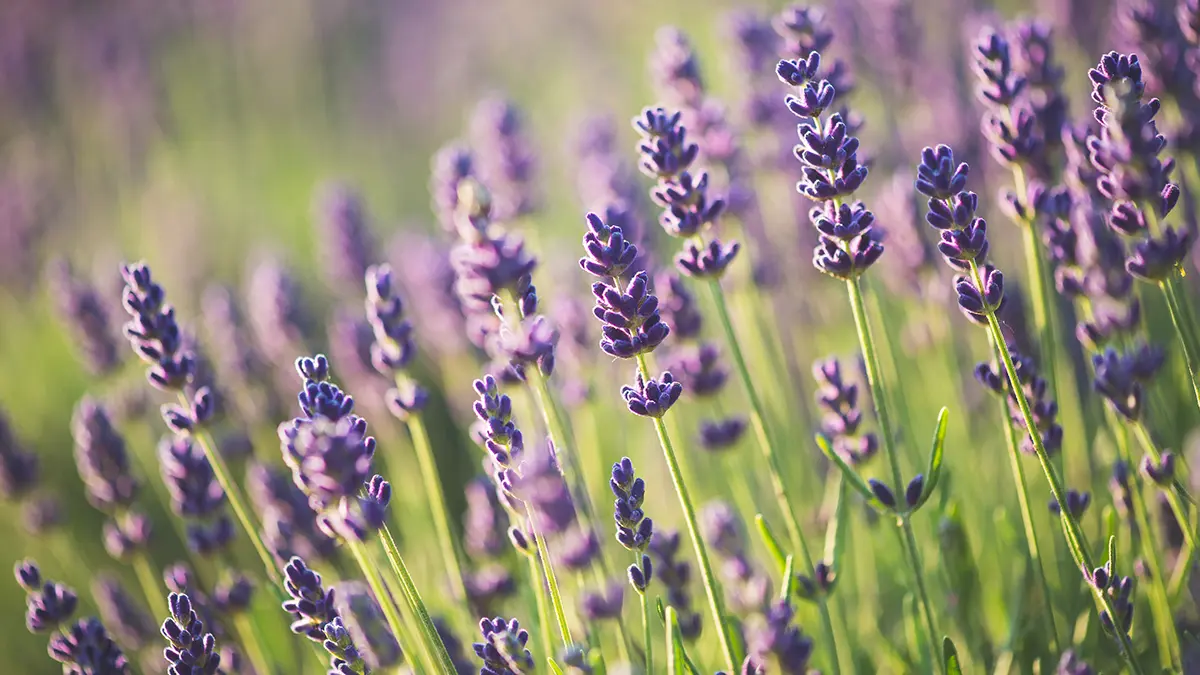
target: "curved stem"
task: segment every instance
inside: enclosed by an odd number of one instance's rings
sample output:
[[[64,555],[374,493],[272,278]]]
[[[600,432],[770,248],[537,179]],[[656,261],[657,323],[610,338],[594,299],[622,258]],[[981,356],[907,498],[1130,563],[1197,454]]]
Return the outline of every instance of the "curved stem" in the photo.
[[[240,640],[248,659],[257,673],[269,673],[273,672],[266,657],[256,629],[248,614],[244,612],[239,612],[234,616],[234,621]]]
[[[1076,563],[1089,571],[1095,568],[1089,547],[1077,519],[1070,513],[1069,509],[1064,508],[1059,511],[1065,537],[1076,558]],[[1017,375],[1009,350],[1000,349],[1010,388],[1015,395],[1026,429],[1037,429],[1029,403]],[[1050,486],[1052,496],[1060,504],[1066,504],[1065,495],[1061,480],[1049,457],[1039,433],[1030,434],[1037,458]],[[1120,645],[1123,656],[1135,675],[1146,675],[1136,659],[1129,635],[1117,626],[1114,631]],[[999,323],[992,309],[986,308],[989,329],[994,343],[998,345],[1005,344]],[[1115,620],[1117,615],[1108,595],[1089,584],[1097,603]],[[977,288],[984,288],[977,263],[970,261],[970,270],[973,282]]]
[[[429,614],[418,589],[401,557],[389,529],[385,526],[379,533],[382,546],[391,566],[401,585],[401,589],[408,599],[412,609],[415,613],[424,637],[425,645],[431,653],[435,664],[440,664],[442,671],[448,675],[454,675],[456,670]]]
[[[893,485],[900,490],[903,485],[899,463],[893,443],[893,425],[887,400],[880,377],[879,363],[864,304],[860,283],[858,278],[846,281],[848,293],[867,373],[867,378],[879,423],[884,452],[888,460]],[[936,645],[938,634],[924,578],[924,574],[910,521],[907,517],[899,517],[898,524],[904,531],[904,548],[917,588],[928,635],[928,647],[940,673],[945,671],[945,666]]]
[[[805,536],[792,508],[792,502],[782,475],[778,457],[765,423],[765,411],[748,368],[730,316],[723,289],[718,279],[713,279],[709,283],[717,315],[737,371],[750,405],[750,421],[766,463],[776,499],[787,529],[791,549],[799,554],[809,578],[815,578],[815,567]],[[817,603],[825,633],[833,652],[831,662],[833,675],[841,675],[842,655],[826,602],[822,599]]]
[[[1040,548],[1033,519],[1028,486],[1022,464],[1018,438],[1013,424],[1009,418],[1010,414],[1007,400],[1002,398],[1001,405],[1003,425],[1008,446],[1010,463],[1014,482],[1018,489],[1018,495],[1029,559],[1036,567],[1046,606],[1045,612],[1050,625],[1054,654],[1061,651],[1061,644],[1053,609],[1053,600],[1043,561],[1040,554]],[[999,348],[993,345],[999,359]]]
[[[1190,335],[1190,331],[1185,322],[1183,307],[1174,278],[1169,277],[1160,283],[1178,339],[1183,351],[1191,385],[1198,407],[1200,407],[1200,373],[1198,366],[1200,359],[1195,352]]]
[[[442,487],[436,460],[424,421],[420,413],[409,415],[406,423],[410,433],[430,505],[443,559],[450,577],[451,587],[456,600],[465,601],[467,597],[459,551],[453,533],[450,523],[447,504]]]
[[[573,643],[562,600],[557,580],[544,538],[537,529],[532,515],[527,504],[526,511],[529,525],[533,533],[541,565],[549,590],[551,602],[555,615],[564,647],[570,647]]]
[[[417,653],[412,643],[411,638],[392,598],[388,592],[378,571],[375,566],[369,559],[365,548],[362,542],[349,538],[345,542],[355,560],[363,573],[368,585],[375,596],[383,613],[389,628],[397,640],[403,653],[408,654],[413,659]]]
[[[717,588],[706,546],[701,536],[694,507],[682,475],[676,455],[664,422],[661,418],[654,418],[655,427],[681,507],[697,560],[716,631],[719,638],[725,664],[730,671],[736,671],[740,664],[735,647],[724,619],[721,594]],[[650,379],[651,375],[644,355],[637,355],[638,366],[643,378]]]
[[[146,600],[148,607],[155,608],[165,606],[166,600],[160,590],[159,582],[151,567],[148,554],[143,550],[135,553],[133,557],[133,567]]]

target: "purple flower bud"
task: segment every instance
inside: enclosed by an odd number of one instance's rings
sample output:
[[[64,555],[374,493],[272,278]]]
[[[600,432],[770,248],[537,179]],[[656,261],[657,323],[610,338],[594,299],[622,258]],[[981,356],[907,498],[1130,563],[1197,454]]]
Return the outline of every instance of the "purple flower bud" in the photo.
[[[911,480],[906,487],[904,495],[905,497],[905,502],[909,509],[915,508],[922,494],[925,484],[925,475],[919,474]]]
[[[889,509],[894,509],[896,506],[896,500],[894,495],[889,487],[881,481],[874,479],[869,479],[868,484],[872,492],[878,501]]]
[[[640,371],[636,373],[635,385],[631,386],[627,385],[622,387],[621,393],[629,410],[636,415],[650,417],[661,418],[679,398],[683,390],[682,385],[674,380],[673,376],[669,371],[662,374],[659,380],[651,379],[645,380]]]
[[[1160,487],[1167,487],[1174,481],[1175,473],[1175,455],[1170,452],[1166,452],[1161,455],[1160,459],[1156,462],[1148,455],[1144,457],[1140,467],[1143,473],[1152,481]]]

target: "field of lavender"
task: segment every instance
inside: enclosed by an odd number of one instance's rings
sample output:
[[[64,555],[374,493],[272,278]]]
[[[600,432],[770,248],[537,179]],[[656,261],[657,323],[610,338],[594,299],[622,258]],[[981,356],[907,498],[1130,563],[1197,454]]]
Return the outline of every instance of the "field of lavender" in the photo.
[[[0,6],[0,534],[15,577],[0,585],[5,673],[365,675],[369,673],[506,674],[1200,673],[1200,474],[1200,281],[1194,249],[1200,181],[1200,0],[841,0],[820,5],[740,5],[728,0],[417,2],[401,0],[107,0],[10,0]]]

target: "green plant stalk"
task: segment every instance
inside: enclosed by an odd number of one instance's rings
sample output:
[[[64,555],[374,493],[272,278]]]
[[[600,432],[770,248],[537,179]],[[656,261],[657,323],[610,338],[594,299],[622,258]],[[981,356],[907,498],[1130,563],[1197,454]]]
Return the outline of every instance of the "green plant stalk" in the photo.
[[[403,653],[415,656],[418,652],[413,649],[412,637],[400,615],[392,597],[388,592],[378,571],[368,556],[363,543],[348,537],[345,542],[360,569],[363,573],[368,585],[378,601],[389,628],[397,640]]]
[[[640,607],[643,630],[644,650],[646,673],[653,673],[653,645],[649,606],[649,598],[645,592],[638,592],[640,603]],[[639,554],[635,552],[635,564],[640,564],[640,558]]]
[[[1146,560],[1151,578],[1150,603],[1156,639],[1163,668],[1172,668],[1178,663],[1179,643],[1169,602],[1163,568],[1153,536],[1152,522],[1141,481],[1131,480],[1132,503],[1142,557]],[[1133,461],[1128,439],[1129,425],[1120,425],[1114,432],[1120,457],[1131,467],[1138,466]]]
[[[673,606],[667,606],[665,620],[666,640],[667,662],[667,671],[668,675],[680,675],[680,668],[676,658],[677,644],[679,637],[676,632],[676,615]]]
[[[1022,464],[1018,438],[1010,417],[1007,399],[1001,399],[1002,417],[1009,453],[1010,464],[1014,482],[1018,490],[1018,496],[1029,560],[1036,566],[1046,605],[1046,615],[1050,625],[1053,651],[1058,654],[1061,650],[1061,643],[1053,610],[1053,598],[1041,555],[1032,514],[1029,490]],[[993,345],[997,354],[1000,350]]]
[[[724,619],[721,594],[716,584],[706,546],[700,534],[694,507],[687,487],[684,481],[676,455],[664,422],[661,418],[654,418],[655,427],[685,520],[700,570],[701,577],[726,666],[731,672],[736,671],[740,663],[731,637]],[[651,376],[645,356],[638,353],[637,360],[639,370],[643,378],[649,380]]]
[[[527,504],[526,509],[528,521],[534,537],[543,572],[549,589],[551,602],[555,615],[564,647],[570,647],[574,642],[571,635],[557,580],[544,538],[537,529],[532,515]]]
[[[1077,519],[1065,508],[1060,510],[1060,519],[1068,544],[1076,558],[1076,563],[1089,570],[1096,568],[1090,550]],[[1030,434],[1036,456],[1049,484],[1053,498],[1060,504],[1065,504],[1065,491],[1060,478],[1050,459],[1039,434]],[[1026,428],[1037,428],[1027,399],[1018,379],[1010,353],[1007,349],[999,349],[1011,389],[1014,393]],[[1123,656],[1134,675],[1146,675],[1135,657],[1130,638],[1123,630],[1114,630]],[[986,312],[990,334],[995,344],[1003,345],[1004,341],[1000,326],[993,310],[987,307]],[[1099,606],[1115,619],[1116,613],[1109,596],[1089,585]],[[970,261],[970,270],[973,282],[977,288],[983,288],[982,279],[976,261]]]
[[[546,586],[539,561],[537,559],[537,555],[524,554],[527,560],[532,585],[536,603],[536,610],[538,617],[538,624],[540,647],[548,658],[553,656],[553,643],[550,614],[546,594]]]
[[[1050,391],[1055,399],[1059,399],[1056,364],[1056,350],[1059,343],[1056,316],[1048,269],[1038,231],[1031,218],[1023,218],[1019,223],[1023,238],[1030,294],[1033,299],[1032,305],[1034,322],[1042,348],[1042,370],[1048,382]],[[1028,193],[1028,187],[1024,171],[1020,164],[1013,163],[1012,171],[1016,194],[1024,199]]]
[[[448,515],[448,509],[429,435],[422,416],[418,413],[409,414],[406,424],[411,436],[419,467],[429,500],[436,532],[442,552],[442,557],[449,573],[452,591],[456,600],[466,601],[467,595],[459,552]]]
[[[243,647],[251,664],[256,672],[269,674],[273,672],[266,657],[257,631],[247,612],[239,612],[234,617],[234,624]]]
[[[1171,486],[1164,489],[1164,493],[1171,509],[1180,526],[1190,555],[1194,558],[1196,546],[1196,525],[1189,519],[1187,507],[1174,482]],[[1140,420],[1130,423],[1135,435],[1145,451],[1156,463],[1161,461],[1162,455],[1144,423]]]
[[[267,577],[278,590],[282,587],[274,558],[268,551],[260,536],[258,526],[250,516],[250,511],[246,508],[245,501],[232,477],[223,457],[216,451],[215,446],[207,431],[198,428],[190,434],[201,447],[232,509],[242,528],[250,539],[265,569]],[[190,404],[181,393],[180,400],[185,407]]]
[[[1177,336],[1183,351],[1190,381],[1198,408],[1200,406],[1200,373],[1197,369],[1200,362],[1191,339],[1178,289],[1174,278],[1169,277],[1158,284],[1163,292]]]
[[[394,573],[401,584],[401,590],[406,595],[412,610],[416,615],[420,630],[424,637],[425,646],[432,654],[434,664],[439,664],[447,675],[454,675],[456,671],[419,592],[400,554],[390,530],[385,526],[380,531],[380,541]]]
[[[809,578],[816,578],[815,566],[804,533],[795,516],[774,446],[766,428],[764,408],[756,390],[733,326],[723,290],[718,279],[713,279],[709,283],[716,311],[738,374],[750,404],[750,421],[766,463],[778,505],[787,529],[791,548],[799,554]],[[832,650],[831,663],[834,675],[841,675],[843,657],[827,605],[823,597],[817,603],[824,630]],[[716,619],[718,627],[723,625],[719,615]],[[639,359],[639,364],[645,370],[643,361]],[[737,670],[736,665],[730,665],[731,670]]]
[[[903,485],[899,463],[893,444],[892,434],[893,428],[887,398],[880,379],[879,362],[867,317],[859,279],[847,280],[846,284],[861,348],[866,366],[868,383],[875,406],[880,426],[880,435],[891,472],[892,484],[901,490]],[[936,641],[937,631],[926,587],[923,570],[910,521],[906,516],[899,516],[896,523],[903,531],[903,545],[916,585],[928,636],[927,645],[933,660],[938,664],[939,672],[944,672],[944,667]]]
[[[148,607],[157,609],[166,606],[166,600],[162,593],[156,576],[153,572],[148,554],[145,550],[139,550],[133,556],[132,563]]]

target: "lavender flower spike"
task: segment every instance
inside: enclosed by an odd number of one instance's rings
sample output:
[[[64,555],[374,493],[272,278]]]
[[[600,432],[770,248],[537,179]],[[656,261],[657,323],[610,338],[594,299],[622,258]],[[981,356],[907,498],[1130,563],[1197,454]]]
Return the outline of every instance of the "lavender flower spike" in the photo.
[[[168,663],[168,675],[215,675],[221,662],[220,656],[216,651],[216,642],[212,633],[204,633],[204,625],[193,608],[188,594],[171,593],[168,599],[170,615],[163,623],[161,630],[163,636],[170,643],[163,653]]]
[[[526,646],[529,639],[529,632],[521,628],[517,619],[506,620],[500,617],[492,618],[485,618],[480,621],[480,630],[484,641],[472,644],[474,652],[484,662],[479,675],[531,675],[534,671],[534,663],[532,655]]]

